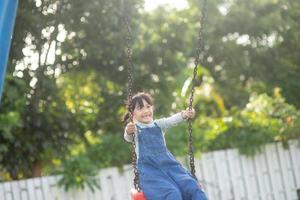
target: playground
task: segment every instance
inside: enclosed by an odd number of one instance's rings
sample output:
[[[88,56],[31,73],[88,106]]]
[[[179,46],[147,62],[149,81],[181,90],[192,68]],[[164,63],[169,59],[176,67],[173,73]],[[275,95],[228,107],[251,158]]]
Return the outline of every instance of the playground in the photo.
[[[172,0],[93,0],[85,2],[78,0],[31,0],[27,1],[1,0],[0,5],[0,200],[109,200],[181,199],[186,200],[236,200],[249,199],[300,200],[300,22],[300,2],[289,0],[248,0]],[[161,182],[169,180],[175,170],[158,164],[154,170],[142,170],[150,166],[142,163],[151,155],[157,161],[147,160],[153,164],[164,156],[164,152],[175,163],[189,179],[190,188],[195,182],[206,197],[196,197],[196,189],[190,197],[177,180],[166,182],[170,191],[180,191],[175,197],[163,197]]]

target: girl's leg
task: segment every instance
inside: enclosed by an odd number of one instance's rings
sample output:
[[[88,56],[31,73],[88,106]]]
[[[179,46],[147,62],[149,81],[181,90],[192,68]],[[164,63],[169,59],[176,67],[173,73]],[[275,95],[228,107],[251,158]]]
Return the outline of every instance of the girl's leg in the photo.
[[[147,199],[148,200],[183,200],[182,195],[179,189],[173,185],[169,183],[169,182],[162,179],[157,180],[153,179],[143,180],[141,178],[141,188],[145,195]]]
[[[181,191],[183,196],[183,200],[208,200],[207,196],[199,185],[197,181],[192,177],[188,171],[184,169],[181,165],[178,164],[178,165],[169,166],[169,168],[167,172],[170,177],[174,180],[179,187]]]
[[[188,174],[187,173],[187,177],[180,180],[178,180],[182,183],[179,183],[183,192],[184,200],[208,200],[208,199],[206,195],[195,179]]]
[[[199,189],[197,190],[194,192],[193,192],[191,200],[207,200],[206,194],[201,190],[203,189]]]
[[[150,165],[143,165],[141,168],[143,169],[139,171],[140,179],[140,184],[141,188],[145,195],[147,199],[148,200],[183,200],[181,192],[175,182],[162,171],[160,169]]]
[[[164,199],[167,200],[182,200],[182,195],[180,191],[178,190],[180,189],[175,188],[171,191],[166,195],[165,195]]]

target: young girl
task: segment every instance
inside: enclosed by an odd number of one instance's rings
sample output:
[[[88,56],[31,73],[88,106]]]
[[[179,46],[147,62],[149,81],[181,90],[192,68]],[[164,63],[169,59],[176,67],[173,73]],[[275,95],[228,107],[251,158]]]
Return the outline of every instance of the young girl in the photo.
[[[181,165],[167,149],[164,134],[167,129],[189,118],[193,118],[195,114],[195,110],[184,110],[169,117],[153,120],[153,101],[151,96],[147,93],[138,93],[133,96],[130,104],[127,104],[127,112],[124,117],[124,122],[127,124],[125,128],[124,137],[126,141],[131,142],[133,141],[133,133],[135,133],[135,138],[137,158],[137,165],[140,181],[140,186],[145,195],[148,200],[207,200],[207,197],[197,182],[188,171],[184,169]],[[132,110],[132,116],[133,122],[130,122],[129,111]]]

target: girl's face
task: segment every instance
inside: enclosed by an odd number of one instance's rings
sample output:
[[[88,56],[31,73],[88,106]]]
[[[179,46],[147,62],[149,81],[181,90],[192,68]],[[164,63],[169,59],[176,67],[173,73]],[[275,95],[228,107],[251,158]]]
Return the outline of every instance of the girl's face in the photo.
[[[139,122],[147,124],[147,123],[151,123],[153,120],[153,106],[149,104],[143,98],[143,107],[140,107],[137,103],[136,106],[133,112],[133,121],[135,122]]]

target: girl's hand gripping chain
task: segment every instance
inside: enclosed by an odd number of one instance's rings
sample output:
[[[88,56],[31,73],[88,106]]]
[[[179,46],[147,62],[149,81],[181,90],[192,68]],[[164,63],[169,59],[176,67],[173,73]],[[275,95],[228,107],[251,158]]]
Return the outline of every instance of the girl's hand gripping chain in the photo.
[[[127,134],[132,135],[134,132],[135,134],[137,130],[135,124],[133,122],[129,122],[126,126],[126,128],[125,129]]]
[[[181,111],[182,118],[185,119],[191,119],[195,117],[195,111],[192,107],[192,109],[187,108],[186,110]]]

